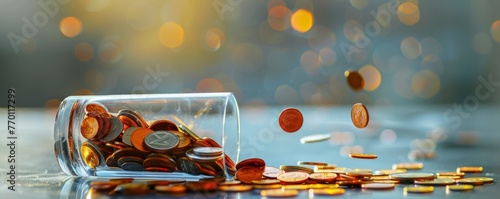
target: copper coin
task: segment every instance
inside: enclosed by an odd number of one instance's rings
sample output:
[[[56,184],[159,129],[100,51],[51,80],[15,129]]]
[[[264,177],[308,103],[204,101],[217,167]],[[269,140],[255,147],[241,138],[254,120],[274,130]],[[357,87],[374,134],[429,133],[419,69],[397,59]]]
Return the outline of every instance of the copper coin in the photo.
[[[144,140],[150,133],[154,132],[153,130],[146,128],[139,128],[134,130],[130,137],[131,142],[133,147],[138,150],[144,152],[148,152],[149,150],[146,146]]]
[[[182,171],[189,174],[195,175],[199,175],[201,172],[201,168],[199,164],[185,157],[180,157],[182,158],[177,159],[177,167]]]
[[[152,123],[149,127],[150,129],[155,131],[159,130],[172,131],[179,131],[179,129],[175,123],[169,120],[156,120],[156,121]]]
[[[369,121],[369,116],[368,111],[364,105],[360,103],[357,103],[353,105],[351,111],[351,119],[354,125],[358,128],[365,128],[367,125]]]
[[[243,160],[236,164],[235,168],[238,170],[242,168],[242,167],[251,166],[259,169],[260,172],[263,173],[265,169],[265,162],[263,159],[257,158],[251,158]]]
[[[168,131],[178,136],[179,140],[179,144],[178,144],[177,148],[183,149],[190,146],[193,142],[188,135],[185,134],[179,131]]]
[[[109,119],[108,115],[99,114],[99,113],[92,112],[88,114],[87,113],[87,118],[92,117],[96,119],[98,124],[98,129],[97,133],[92,139],[96,140],[99,139],[100,139],[107,135],[111,127],[111,123],[109,120]]]
[[[352,70],[348,70],[344,72],[344,77],[345,75],[348,84],[353,90],[358,91],[362,90],[364,87],[364,79],[360,73],[356,71]]]
[[[123,143],[129,146],[132,146],[131,137],[132,133],[136,130],[142,127],[138,127],[134,126],[136,127],[130,127],[126,129],[123,133],[122,138],[121,138]]]
[[[85,109],[87,113],[94,112],[96,113],[108,115],[108,111],[109,112],[106,107],[102,104],[98,102],[91,102],[85,106]]]
[[[201,168],[200,169],[201,174],[212,176],[216,176],[217,172],[215,168],[211,165],[206,163],[200,163]]]
[[[278,168],[266,166],[264,171],[263,174],[264,177],[269,178],[275,179],[279,176],[278,175],[285,173],[286,172]]]
[[[159,192],[170,193],[182,193],[186,192],[187,188],[185,185],[157,185],[156,187],[155,185],[155,190]]]
[[[106,135],[106,136],[101,139],[102,141],[109,142],[116,139],[122,133],[123,127],[123,123],[116,117],[110,117],[109,120],[111,122],[111,126],[109,131]]]
[[[173,171],[169,169],[164,167],[157,167],[152,166],[148,167],[144,167],[145,172],[146,171],[157,172],[171,172]]]
[[[239,185],[227,186],[223,185],[225,186],[219,186],[219,190],[221,191],[228,192],[240,192],[249,191],[253,189],[253,187],[249,185]]]
[[[309,174],[307,173],[295,171],[293,172],[287,172],[280,175],[276,178],[282,182],[292,184],[300,184],[304,182],[306,182],[309,177]]]
[[[92,139],[96,136],[99,131],[99,124],[97,118],[93,117],[87,117],[82,121],[80,131],[83,137],[87,139]]]
[[[218,188],[218,182],[214,181],[196,181],[192,182],[188,182],[186,183],[187,189],[193,192],[213,192],[217,190]]]
[[[171,157],[167,155],[163,154],[158,154],[154,153],[146,157],[146,159],[144,159],[143,165],[145,168],[150,167],[162,167],[167,169],[170,171],[175,171],[177,168],[176,161]]]
[[[178,146],[180,141],[178,136],[168,131],[164,131],[162,130],[160,131],[154,131],[150,133],[148,133],[144,139],[144,143],[148,149],[152,151],[161,152],[165,152]],[[135,133],[135,132],[134,133],[132,137],[132,139]]]
[[[178,127],[180,131],[188,135],[192,138],[193,141],[199,140],[203,139],[200,137],[192,131],[187,127],[181,124]]]
[[[251,184],[253,180],[261,180],[262,178],[262,174],[261,170],[255,167],[251,166],[246,166],[237,170],[236,174],[236,178],[243,183],[247,184]]]
[[[149,126],[143,117],[138,113],[134,111],[126,109],[123,109],[119,111],[117,115],[119,116],[123,116],[127,117],[133,121],[135,125],[141,127],[148,128]]]
[[[117,162],[118,160],[118,159],[124,156],[134,156],[142,158],[146,158],[147,155],[148,154],[140,151],[138,151],[132,148],[122,148],[124,149],[120,149],[114,152],[112,155],[114,158],[114,160],[112,161]]]
[[[142,164],[144,160],[142,158],[134,156],[123,156],[119,158],[117,162],[117,165],[121,165],[126,162],[134,162],[140,164]]]
[[[456,171],[458,172],[469,173],[481,173],[483,171],[483,167],[477,166],[465,166],[463,167],[458,167]]]
[[[87,145],[82,145],[80,148],[81,155],[83,160],[86,165],[93,169],[94,169],[101,164],[99,155],[96,150],[91,147]]]
[[[193,143],[193,148],[200,147],[210,147],[213,145],[210,145],[207,141],[203,140],[198,140]]]
[[[302,114],[298,109],[294,108],[286,108],[281,112],[279,117],[278,120],[280,126],[285,132],[292,133],[298,131],[302,126],[303,122],[303,118]]]
[[[135,123],[136,122],[129,117],[124,115],[117,115],[117,118],[121,120],[124,126],[124,131],[131,127],[135,127],[139,126]]]
[[[350,156],[349,157],[353,158],[362,159],[377,159],[378,156],[374,154],[356,154],[352,153],[348,155]]]

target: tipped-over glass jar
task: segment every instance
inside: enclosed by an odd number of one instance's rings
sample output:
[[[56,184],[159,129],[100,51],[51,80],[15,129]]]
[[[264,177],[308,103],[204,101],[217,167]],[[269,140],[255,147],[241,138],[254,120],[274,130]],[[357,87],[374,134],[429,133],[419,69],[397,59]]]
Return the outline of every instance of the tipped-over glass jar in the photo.
[[[232,93],[185,93],[179,94],[110,95],[100,96],[69,96],[61,103],[56,118],[54,130],[55,154],[59,165],[64,172],[71,175],[83,176],[154,178],[195,180],[203,178],[222,177],[228,179],[235,175],[235,162],[238,162],[240,133],[239,112],[237,102]]]

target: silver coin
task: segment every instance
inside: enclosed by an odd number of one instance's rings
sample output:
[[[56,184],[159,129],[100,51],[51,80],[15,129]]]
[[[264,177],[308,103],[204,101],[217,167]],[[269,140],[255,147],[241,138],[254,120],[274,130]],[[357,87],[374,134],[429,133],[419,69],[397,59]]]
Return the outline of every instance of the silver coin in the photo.
[[[187,127],[181,124],[178,127],[180,131],[188,135],[194,139],[195,140],[201,140],[202,138],[200,137],[192,131]]]
[[[132,146],[131,139],[131,137],[132,133],[137,129],[141,127],[130,127],[128,128],[127,128],[125,132],[123,134],[122,138],[122,142],[129,146]]]
[[[112,116],[114,117],[110,117],[111,127],[109,131],[105,137],[101,139],[102,141],[109,142],[115,139],[119,136],[123,129],[123,124],[120,119],[117,119],[119,118]]]
[[[180,140],[178,136],[170,132],[166,131],[153,131],[145,137],[144,142],[146,146],[150,149],[154,151],[166,151],[174,148],[178,146]]]
[[[191,150],[186,151],[186,156],[190,159],[199,162],[213,162],[221,159],[225,156],[222,155],[216,156],[202,156],[195,154],[193,149],[189,149]]]
[[[196,155],[205,156],[218,156],[223,154],[223,149],[220,147],[197,147],[199,148],[194,148],[193,150]]]
[[[134,162],[125,162],[119,166],[124,170],[129,171],[143,171],[144,169],[145,168],[141,164]]]
[[[201,168],[199,164],[185,157],[183,157],[178,159],[177,160],[177,165],[180,170],[186,173],[194,175],[199,175],[201,172]]]

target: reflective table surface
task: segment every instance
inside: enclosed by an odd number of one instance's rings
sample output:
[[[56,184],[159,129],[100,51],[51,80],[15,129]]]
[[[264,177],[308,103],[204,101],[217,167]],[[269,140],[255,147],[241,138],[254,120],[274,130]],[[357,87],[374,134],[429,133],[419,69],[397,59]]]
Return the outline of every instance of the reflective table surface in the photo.
[[[370,169],[390,169],[394,163],[411,162],[423,162],[424,168],[420,172],[435,172],[455,171],[458,166],[481,166],[485,169],[480,174],[467,174],[466,177],[475,176],[493,177],[497,182],[500,178],[500,117],[496,116],[500,112],[500,107],[481,105],[478,109],[464,114],[448,111],[453,109],[453,105],[404,107],[390,106],[368,107],[371,121],[365,129],[356,129],[350,119],[350,106],[315,106],[297,107],[304,115],[304,123],[301,129],[294,133],[287,133],[280,129],[277,121],[280,111],[287,107],[282,106],[266,107],[241,107],[241,148],[240,160],[252,157],[264,158],[267,166],[296,165],[298,161],[312,161],[332,163],[340,167]],[[9,190],[8,174],[10,170],[7,161],[10,151],[8,144],[7,135],[2,135],[1,157],[0,170],[1,175],[0,190],[1,198],[179,198],[261,198],[259,190],[237,193],[188,193],[176,196],[152,192],[147,195],[134,196],[118,194],[112,195],[92,191],[89,187],[89,182],[104,179],[83,177],[72,177],[61,172],[54,157],[53,142],[53,127],[55,110],[18,108],[16,123],[17,136],[16,143],[16,176],[15,191]],[[404,194],[403,187],[412,185],[399,184],[392,190],[381,191],[356,188],[346,188],[345,194],[335,198],[498,198],[500,191],[499,183],[496,182],[475,187],[473,191],[461,192],[447,192],[445,186],[436,186],[434,192],[429,194]],[[305,136],[314,134],[332,134],[332,139],[322,142],[301,144],[300,139]],[[419,159],[409,156],[411,149],[422,149],[434,151],[435,158]],[[373,160],[353,159],[347,155],[351,152],[359,152],[377,154],[378,158]],[[312,196],[306,191],[300,191],[297,198],[326,198],[330,196]],[[432,144],[421,145],[426,140],[433,140]],[[7,121],[6,114],[2,114],[1,121]]]

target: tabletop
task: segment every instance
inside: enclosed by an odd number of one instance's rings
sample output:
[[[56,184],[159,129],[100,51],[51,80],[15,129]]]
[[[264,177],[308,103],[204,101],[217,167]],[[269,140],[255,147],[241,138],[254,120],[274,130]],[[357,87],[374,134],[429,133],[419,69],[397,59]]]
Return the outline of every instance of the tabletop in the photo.
[[[412,106],[383,106],[369,107],[370,121],[366,128],[358,129],[352,124],[350,116],[350,106],[298,106],[304,117],[303,127],[295,133],[287,133],[280,129],[277,121],[279,114],[286,106],[256,106],[240,107],[241,127],[240,160],[253,157],[263,158],[268,166],[296,165],[298,161],[314,161],[335,164],[340,167],[370,169],[374,170],[391,168],[393,164],[407,162],[421,162],[425,166],[419,172],[437,172],[454,171],[461,166],[481,166],[485,169],[480,174],[466,174],[470,176],[487,176],[498,180],[500,173],[500,148],[499,117],[495,117],[500,107],[483,105],[479,109],[462,114],[453,112],[453,105],[441,105],[427,106],[416,105]],[[233,193],[218,192],[210,193],[188,193],[178,196],[156,193],[138,196],[118,194],[114,195],[92,192],[88,183],[99,178],[74,177],[64,174],[59,168],[55,159],[53,145],[53,129],[55,110],[31,108],[18,108],[16,126],[17,137],[13,149],[7,134],[2,135],[0,172],[2,177],[0,184],[0,195],[4,198],[135,198],[261,198],[258,190]],[[393,190],[381,191],[356,188],[346,188],[346,192],[337,198],[359,197],[375,198],[498,198],[500,187],[497,182],[474,187],[474,191],[460,192],[447,192],[445,186],[437,186],[432,194],[404,194],[403,188],[409,185],[399,184]],[[301,144],[300,139],[312,134],[331,134],[331,139],[321,142]],[[16,161],[15,191],[10,190],[9,174],[12,170],[8,165],[9,155],[14,153]],[[378,155],[377,159],[369,160],[349,158],[348,153],[368,153]],[[424,150],[432,153],[433,157],[415,158],[413,150]],[[300,191],[297,198],[322,198],[328,196],[312,196],[306,191]],[[7,122],[7,114],[1,114],[0,119]]]

